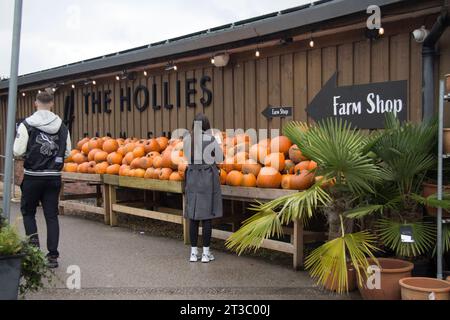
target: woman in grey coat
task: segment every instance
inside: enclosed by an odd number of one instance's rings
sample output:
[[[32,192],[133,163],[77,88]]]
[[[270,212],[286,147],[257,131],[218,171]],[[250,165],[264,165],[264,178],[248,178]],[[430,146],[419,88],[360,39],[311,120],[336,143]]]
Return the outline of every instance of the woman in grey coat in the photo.
[[[184,140],[186,155],[189,160],[189,164],[185,176],[185,218],[188,218],[190,222],[190,235],[191,249],[190,262],[196,262],[199,260],[197,247],[200,221],[202,222],[203,246],[203,251],[201,261],[206,264],[214,260],[210,247],[212,228],[212,219],[216,219],[223,216],[222,207],[222,200],[220,179],[217,164],[223,161],[223,153],[215,137],[210,133],[211,129],[209,119],[203,114],[199,114],[195,116],[190,137],[189,136]]]

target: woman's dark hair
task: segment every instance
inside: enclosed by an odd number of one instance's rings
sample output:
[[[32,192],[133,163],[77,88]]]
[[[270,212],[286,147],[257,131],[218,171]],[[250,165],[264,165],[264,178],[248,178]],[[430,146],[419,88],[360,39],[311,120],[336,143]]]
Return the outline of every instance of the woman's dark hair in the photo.
[[[202,131],[206,132],[207,131],[211,129],[210,121],[209,120],[205,114],[201,113],[200,113],[195,116],[192,126],[192,130],[194,130],[195,123],[197,122],[201,122],[202,124]]]

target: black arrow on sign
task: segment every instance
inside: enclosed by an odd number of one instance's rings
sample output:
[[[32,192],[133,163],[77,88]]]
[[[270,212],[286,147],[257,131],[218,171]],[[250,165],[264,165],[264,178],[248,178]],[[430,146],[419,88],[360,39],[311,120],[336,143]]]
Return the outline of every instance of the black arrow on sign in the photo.
[[[337,73],[335,73],[326,83],[308,106],[306,110],[308,115],[313,119],[317,121],[331,117],[336,117],[344,119],[350,122],[355,126],[362,129],[371,129],[384,128],[385,114],[401,106],[401,111],[396,113],[399,120],[406,121],[407,117],[407,80],[374,83],[357,85],[337,87]],[[369,98],[373,104],[368,103]]]

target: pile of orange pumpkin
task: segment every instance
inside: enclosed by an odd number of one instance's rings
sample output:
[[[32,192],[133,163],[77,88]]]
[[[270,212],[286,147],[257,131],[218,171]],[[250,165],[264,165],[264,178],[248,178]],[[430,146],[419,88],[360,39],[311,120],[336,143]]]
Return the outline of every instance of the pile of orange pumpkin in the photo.
[[[184,173],[187,167],[187,160],[184,156],[183,151],[183,142],[180,140],[170,140],[165,137],[160,137],[155,139],[141,140],[135,138],[125,139],[115,139],[108,137],[99,138],[85,138],[77,143],[76,149],[72,150],[70,155],[66,161],[64,169],[65,172],[96,174],[105,174],[125,176],[141,178],[180,181],[184,179]]]
[[[71,153],[65,164],[64,171],[75,173],[107,174],[149,179],[183,181],[188,163],[183,151],[183,142],[179,139],[170,140],[166,137],[144,140],[139,140],[135,138],[123,139],[115,139],[108,137],[101,138],[85,138],[77,143],[77,147]],[[249,135],[238,135],[230,138],[223,134],[221,146],[224,154],[224,162],[218,165],[220,169],[220,180],[223,185],[248,187],[271,188],[278,188],[298,190],[305,190],[312,186],[317,179],[314,172],[317,167],[316,163],[305,158],[299,148],[286,137],[282,136],[252,144]]]
[[[222,147],[225,159],[223,163],[219,165],[220,169],[221,183],[233,186],[268,188],[278,188],[298,190],[305,190],[311,187],[316,181],[315,172],[317,165],[314,161],[309,161],[302,153],[300,149],[284,136],[263,140],[253,145],[249,136],[245,135],[239,135],[234,137],[224,137]]]

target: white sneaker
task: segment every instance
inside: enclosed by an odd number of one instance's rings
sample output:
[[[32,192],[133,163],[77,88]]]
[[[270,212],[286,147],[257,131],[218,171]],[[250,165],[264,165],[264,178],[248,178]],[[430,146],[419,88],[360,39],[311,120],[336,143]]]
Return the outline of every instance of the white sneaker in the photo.
[[[198,256],[197,254],[193,253],[191,253],[190,258],[190,262],[197,262],[199,257]]]
[[[202,254],[202,258],[201,262],[204,263],[209,263],[210,261],[214,261],[215,259],[215,257],[210,253],[206,254],[204,253]]]

